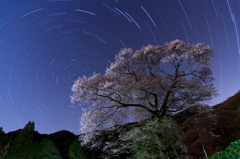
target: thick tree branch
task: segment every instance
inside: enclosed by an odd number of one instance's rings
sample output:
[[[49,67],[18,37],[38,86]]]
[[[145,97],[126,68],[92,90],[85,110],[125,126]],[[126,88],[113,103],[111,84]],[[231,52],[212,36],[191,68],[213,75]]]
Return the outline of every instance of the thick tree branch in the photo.
[[[143,105],[139,104],[124,103],[123,103],[108,96],[100,95],[98,93],[98,96],[106,98],[110,100],[111,101],[113,101],[117,103],[118,104],[120,104],[119,108],[134,107],[138,107],[142,108],[146,110],[151,114],[154,116],[158,116],[158,114],[154,111]]]

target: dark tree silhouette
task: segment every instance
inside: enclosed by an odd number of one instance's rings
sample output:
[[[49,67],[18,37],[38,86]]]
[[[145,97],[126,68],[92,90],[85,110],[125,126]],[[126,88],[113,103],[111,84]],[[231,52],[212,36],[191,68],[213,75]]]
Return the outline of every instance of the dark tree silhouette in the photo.
[[[24,126],[23,130],[24,129],[31,131],[34,131],[35,129],[35,125],[34,121],[30,121]]]

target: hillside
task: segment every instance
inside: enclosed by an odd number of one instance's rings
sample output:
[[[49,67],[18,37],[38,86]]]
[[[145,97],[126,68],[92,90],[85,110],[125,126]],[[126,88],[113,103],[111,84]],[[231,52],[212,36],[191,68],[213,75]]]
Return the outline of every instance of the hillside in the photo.
[[[196,159],[205,158],[202,146],[202,144],[205,148],[208,156],[212,156],[213,153],[225,150],[226,147],[232,142],[240,138],[240,91],[233,96],[229,98],[225,101],[212,107],[212,111],[208,112],[198,113],[184,121],[181,125],[184,129],[185,135],[180,140],[186,145],[188,149],[188,153]]]

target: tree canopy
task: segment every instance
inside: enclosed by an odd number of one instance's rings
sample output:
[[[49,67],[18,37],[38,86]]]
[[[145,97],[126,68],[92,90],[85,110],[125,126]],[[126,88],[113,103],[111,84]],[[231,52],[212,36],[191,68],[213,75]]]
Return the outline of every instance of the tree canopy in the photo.
[[[26,129],[22,129],[16,139],[14,139],[10,146],[9,150],[5,158],[8,159],[16,158],[16,155],[18,158],[31,159],[33,158],[35,154],[34,153],[34,142],[33,144],[34,133],[33,131]]]
[[[69,153],[68,155],[70,159],[96,159],[97,157],[96,152],[88,150],[89,149],[85,149],[80,146],[80,143],[79,138],[76,138],[72,143],[69,148]]]
[[[196,104],[211,99],[213,95],[216,95],[216,91],[212,83],[213,79],[209,65],[212,58],[212,49],[208,46],[199,43],[195,45],[188,44],[180,40],[176,40],[161,46],[154,46],[150,45],[142,47],[142,49],[135,51],[129,48],[121,50],[115,58],[116,60],[106,71],[105,75],[95,74],[90,77],[83,76],[76,80],[72,88],[72,93],[71,98],[72,102],[78,101],[89,103],[83,110],[84,111],[81,120],[81,131],[86,132],[127,123],[153,117],[154,118],[161,119],[166,116],[171,116]]]
[[[47,159],[51,158],[52,159],[62,159],[62,157],[59,150],[53,141],[47,138],[43,138],[39,145],[37,145],[36,150],[35,148],[36,152],[35,154],[36,156],[35,158]]]
[[[34,131],[35,129],[35,125],[34,121],[30,121],[24,126],[23,130],[24,129],[31,131]]]

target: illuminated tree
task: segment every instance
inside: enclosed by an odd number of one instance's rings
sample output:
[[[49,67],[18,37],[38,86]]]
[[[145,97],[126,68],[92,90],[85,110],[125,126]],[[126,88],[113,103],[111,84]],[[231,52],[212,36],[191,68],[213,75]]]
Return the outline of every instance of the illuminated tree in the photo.
[[[154,46],[148,45],[137,51],[130,49],[122,49],[116,57],[116,61],[107,69],[105,75],[95,74],[89,78],[85,76],[78,79],[74,84],[72,88],[73,93],[71,97],[72,102],[78,101],[89,104],[82,110],[84,111],[81,120],[81,131],[87,132],[117,125],[125,124],[130,122],[143,120],[147,118],[162,119],[167,116],[171,116],[196,104],[211,99],[213,95],[217,95],[212,83],[213,79],[211,70],[208,66],[212,57],[212,49],[208,46],[199,43],[195,45],[185,43],[179,40],[171,41],[163,46]],[[83,144],[89,141],[90,137],[86,135]]]
[[[171,158],[175,158],[177,157],[186,158],[181,155],[182,154],[180,146],[176,144],[177,139],[182,135],[182,131],[180,127],[170,118],[164,118],[161,122],[157,121],[149,121],[145,124],[139,127],[136,127],[127,132],[120,134],[118,142],[106,142],[103,148],[105,152],[103,158],[122,158],[121,155],[125,154],[129,154],[128,158],[135,159],[144,159],[148,158],[148,159]],[[108,133],[111,134],[113,133]]]
[[[131,140],[126,143],[137,146],[135,149],[133,147],[133,154],[132,159],[143,159],[147,158],[151,159],[166,158],[175,158],[180,156],[179,150],[180,148],[176,144],[177,139],[182,135],[182,132],[178,125],[172,120],[169,118],[165,118],[159,122],[155,121],[147,123],[146,125],[139,129],[135,129],[135,133],[134,131],[129,133],[124,134],[124,139]],[[186,158],[182,156],[181,156],[181,158]]]

